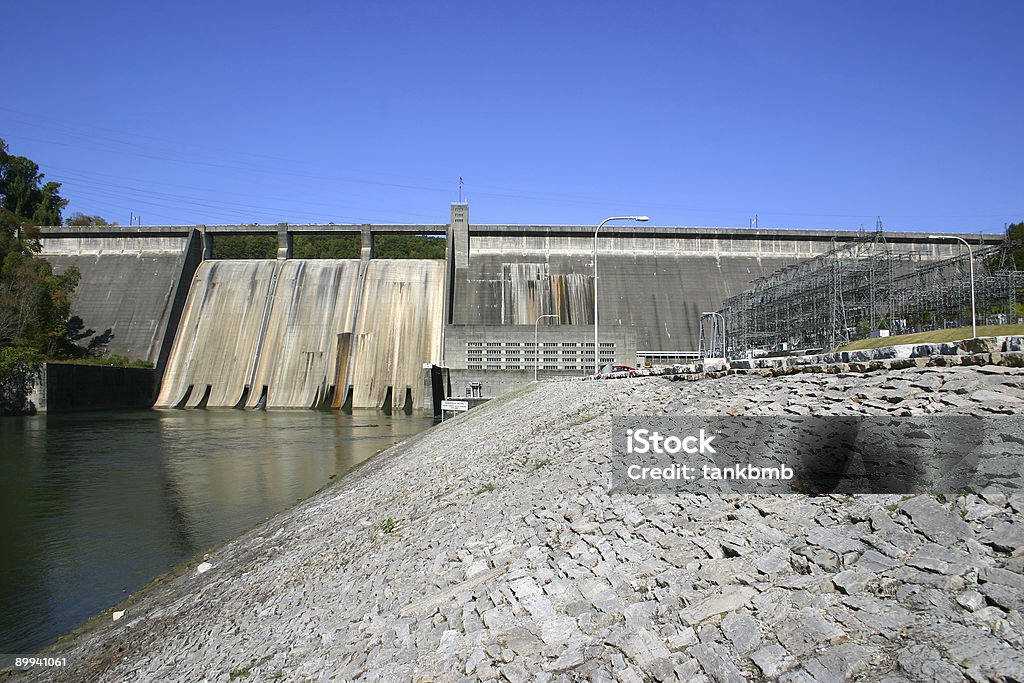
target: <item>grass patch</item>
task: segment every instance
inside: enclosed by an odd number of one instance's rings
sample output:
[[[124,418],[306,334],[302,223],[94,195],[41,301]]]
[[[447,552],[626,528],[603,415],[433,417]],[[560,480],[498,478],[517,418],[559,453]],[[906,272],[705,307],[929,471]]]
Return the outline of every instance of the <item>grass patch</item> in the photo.
[[[486,401],[483,405],[490,407],[506,403],[530,393],[538,388],[539,385],[527,384],[511,392],[506,393]]]
[[[476,491],[475,490],[475,495],[480,495],[484,493],[492,492],[492,491],[496,490],[497,486],[492,483],[488,483],[483,486]]]
[[[856,340],[840,347],[839,351],[848,351],[878,348],[902,344],[937,343],[956,341],[971,338],[971,326],[952,328],[895,336]],[[983,325],[977,327],[978,337],[1006,336],[1011,335],[1024,335],[1024,325]]]
[[[142,359],[131,359],[123,355],[110,355],[112,356],[90,357],[85,357],[66,359],[58,359],[47,362],[65,364],[109,366],[118,367],[147,368],[154,368],[153,363]]]
[[[229,679],[233,681],[237,679],[248,678],[252,673],[255,668],[270,660],[272,658],[268,655],[258,660],[252,659],[247,667],[242,667],[232,670],[229,675]]]
[[[396,527],[396,522],[390,517],[381,524],[381,529],[384,534],[389,534],[393,532]]]

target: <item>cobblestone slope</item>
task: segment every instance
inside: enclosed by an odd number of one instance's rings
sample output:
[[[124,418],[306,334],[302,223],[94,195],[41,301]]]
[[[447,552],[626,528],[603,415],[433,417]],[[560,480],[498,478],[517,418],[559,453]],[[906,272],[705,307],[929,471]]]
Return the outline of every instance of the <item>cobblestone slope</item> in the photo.
[[[1024,374],[1011,367],[910,368],[886,373],[769,377],[738,375],[698,382],[670,382],[658,377],[544,384],[488,404],[389,450],[332,488],[208,555],[208,572],[190,566],[127,601],[121,620],[105,615],[53,649],[52,655],[70,657],[68,670],[26,673],[29,680],[175,681],[223,680],[536,681],[947,681],[1024,680],[1024,494],[953,497],[878,495],[844,496],[689,495],[644,497],[609,494],[611,416],[679,414],[900,414],[1018,412],[1024,407]]]

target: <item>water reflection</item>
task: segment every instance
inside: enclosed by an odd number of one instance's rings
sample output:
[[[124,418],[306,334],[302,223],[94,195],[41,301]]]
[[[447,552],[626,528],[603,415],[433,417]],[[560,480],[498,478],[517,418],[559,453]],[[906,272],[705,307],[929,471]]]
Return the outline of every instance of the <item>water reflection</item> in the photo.
[[[0,653],[32,653],[177,564],[301,500],[381,450],[433,424],[429,417],[359,413],[352,415],[307,411],[246,412],[227,410],[191,410],[42,416],[0,419]]]

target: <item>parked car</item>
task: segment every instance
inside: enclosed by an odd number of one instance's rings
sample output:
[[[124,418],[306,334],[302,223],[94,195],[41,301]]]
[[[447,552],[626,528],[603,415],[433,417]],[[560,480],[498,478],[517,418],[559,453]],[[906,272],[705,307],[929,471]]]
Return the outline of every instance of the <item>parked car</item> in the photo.
[[[608,374],[622,372],[630,372],[635,370],[636,368],[628,365],[612,364],[609,363],[602,366],[599,374]]]

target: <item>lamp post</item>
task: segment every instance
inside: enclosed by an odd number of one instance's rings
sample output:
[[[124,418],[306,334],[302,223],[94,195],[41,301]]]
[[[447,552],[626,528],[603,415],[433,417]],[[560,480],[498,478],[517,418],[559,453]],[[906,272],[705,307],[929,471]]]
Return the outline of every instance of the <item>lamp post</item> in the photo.
[[[966,239],[955,235],[933,235],[928,235],[928,239],[938,240],[941,239],[952,239],[959,240],[968,248],[970,273],[971,291],[972,329],[972,337],[977,338],[976,312],[975,283],[973,261],[973,253],[969,244]]]
[[[701,316],[718,316],[722,321],[722,336],[723,354],[723,358],[727,358],[726,331],[726,321],[723,314],[719,312],[702,312]]]
[[[538,381],[538,373],[540,357],[539,355],[538,336],[539,323],[541,319],[548,318],[558,318],[558,315],[554,314],[545,314],[537,317],[535,324],[535,343],[534,347],[535,361],[535,371],[534,382]]]
[[[595,366],[594,375],[598,374],[600,369],[599,345],[598,332],[598,234],[601,228],[606,224],[613,221],[626,220],[640,222],[647,222],[650,218],[646,216],[614,216],[605,219],[595,228],[594,239],[593,272],[594,308],[594,352]]]

